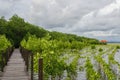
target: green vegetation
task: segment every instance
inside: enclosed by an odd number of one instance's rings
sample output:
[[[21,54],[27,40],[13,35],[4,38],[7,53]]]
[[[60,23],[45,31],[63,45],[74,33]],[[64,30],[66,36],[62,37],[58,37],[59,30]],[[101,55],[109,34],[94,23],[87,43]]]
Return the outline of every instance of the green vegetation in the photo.
[[[115,55],[117,50],[117,45],[95,45],[89,46],[90,43],[85,44],[77,46],[77,47],[75,46],[77,42],[79,45],[79,43],[77,40],[74,44],[73,40],[72,42],[59,40],[52,40],[50,35],[48,33],[46,36],[42,38],[38,38],[34,35],[30,35],[27,40],[25,39],[22,40],[21,45],[23,47],[28,50],[32,51],[32,52],[34,55],[34,72],[37,73],[38,73],[38,60],[39,58],[43,58],[44,62],[43,67],[44,65],[44,76],[45,80],[48,80],[48,78],[51,78],[51,80],[55,80],[56,78],[59,80],[61,80],[65,72],[66,74],[65,80],[76,80],[78,73],[76,72],[86,72],[86,76],[87,80],[102,80],[104,79],[109,80],[113,80],[117,79],[118,76],[116,74],[117,72],[112,73],[114,72],[113,66],[110,66],[113,64],[118,66],[118,70],[120,68],[119,66],[120,64],[114,58]],[[79,63],[82,59],[84,62]],[[108,59],[107,58],[103,58],[108,55]],[[107,64],[106,59],[109,61],[108,62]]]
[[[93,65],[89,59],[90,58],[87,58],[85,66],[86,68],[87,76],[87,80],[100,80],[100,73],[98,73],[98,72],[94,70]]]
[[[3,49],[3,51],[9,47],[11,47],[12,46],[10,42],[11,41],[7,41],[9,40],[3,35],[0,35],[0,51],[2,51]]]
[[[74,51],[68,53],[66,57],[64,53],[64,52],[68,52],[68,51],[74,48],[72,47],[76,45],[72,45],[75,44],[67,41],[63,43],[62,41],[54,40],[50,40],[51,37],[48,34],[46,37],[42,38],[37,38],[37,37],[33,35],[33,36],[28,37],[28,38],[27,42],[25,39],[21,42],[21,46],[28,50],[32,51],[34,54],[34,72],[38,72],[38,60],[39,58],[43,58],[44,60],[44,71],[45,73],[43,74],[48,75],[44,77],[46,78],[49,77],[51,74],[51,79],[54,80],[54,78],[58,76],[59,79],[61,79],[61,75],[62,77],[64,71],[66,70],[68,74],[67,75],[71,80],[75,80],[76,76],[77,72],[76,74],[78,60],[80,56],[76,53],[77,51],[75,48]],[[65,61],[69,59],[69,53],[70,54],[76,57],[70,64],[65,63],[67,62]],[[80,45],[76,47],[78,48],[77,49],[83,47],[86,45]],[[74,76],[71,76],[72,75]]]
[[[12,46],[10,42],[11,41],[7,41],[9,40],[3,35],[0,35],[0,69],[2,68],[3,64],[4,61],[5,63],[5,59],[3,59],[3,56],[7,54],[5,52],[6,50],[6,49]],[[2,70],[0,70],[0,71],[1,71]]]
[[[51,40],[54,40],[67,41],[71,42],[76,41],[87,43],[96,44],[100,43],[99,42],[99,41],[95,39],[85,38],[87,37],[82,37],[71,34],[62,33],[53,31],[53,32],[48,31],[44,29],[43,28],[29,23],[24,21],[24,19],[15,14],[15,15],[12,16],[8,21],[3,17],[0,18],[0,34],[2,34],[6,35],[7,38],[13,43],[15,47],[19,47],[20,43],[23,38],[26,38],[27,40],[27,37],[29,34],[36,35],[36,37],[40,38],[45,37],[49,32],[50,37],[51,35]]]
[[[108,80],[116,80],[115,77],[115,75],[112,71],[109,65],[110,64],[108,64],[99,56],[97,56],[96,59],[100,65],[103,70],[105,75],[106,75]]]
[[[44,29],[40,27],[29,23],[24,21],[25,20],[16,15],[13,15],[8,21],[3,17],[0,18],[0,44],[0,64],[2,64],[2,56],[4,51],[13,44],[15,47],[19,47],[20,46],[32,52],[34,56],[33,59],[34,66],[33,66],[35,74],[36,73],[38,73],[38,60],[39,58],[43,58],[44,63],[43,61],[44,80],[49,80],[47,79],[55,80],[76,80],[80,72],[80,76],[82,73],[86,75],[84,76],[83,77],[87,80],[114,80],[119,79],[119,76],[120,72],[116,72],[116,68],[118,70],[120,70],[120,63],[118,58],[115,58],[116,56],[117,51],[120,47],[119,45],[112,45],[108,44],[104,45],[97,45],[101,43],[98,40],[75,35],[74,34],[70,34],[53,31],[51,32]]]
[[[43,37],[46,33],[47,31],[42,28],[40,28],[37,26],[36,26],[24,21],[25,20],[16,15],[13,15],[8,21],[3,17],[0,18],[0,31],[1,29],[0,34],[2,34],[6,35],[7,38],[13,43],[15,47],[19,47],[19,44],[20,42],[27,33],[34,34],[36,34],[36,36],[41,37]]]
[[[91,49],[96,49],[95,45],[93,45],[92,44]]]

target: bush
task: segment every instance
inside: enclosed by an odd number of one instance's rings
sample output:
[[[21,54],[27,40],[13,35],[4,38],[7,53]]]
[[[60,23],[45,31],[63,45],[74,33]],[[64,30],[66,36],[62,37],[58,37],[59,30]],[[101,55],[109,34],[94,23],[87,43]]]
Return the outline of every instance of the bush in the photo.
[[[95,45],[93,45],[92,44],[91,49],[96,49]]]
[[[104,50],[101,48],[100,47],[99,52],[102,52]]]
[[[116,48],[119,49],[120,49],[120,46],[117,45]]]

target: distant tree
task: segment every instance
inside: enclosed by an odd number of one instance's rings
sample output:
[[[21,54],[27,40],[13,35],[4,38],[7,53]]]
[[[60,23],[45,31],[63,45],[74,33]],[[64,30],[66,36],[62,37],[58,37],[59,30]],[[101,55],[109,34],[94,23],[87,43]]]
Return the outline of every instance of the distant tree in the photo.
[[[20,18],[19,16],[15,14],[16,15],[14,15],[9,19],[7,27],[8,33],[7,31],[6,35],[8,38],[13,40],[14,44],[15,47],[19,47],[19,44],[20,42],[23,38],[27,32],[26,31],[24,28],[25,27],[25,23],[24,19]]]
[[[7,23],[7,22],[4,17],[3,15],[0,19],[0,34],[4,34],[8,31],[6,29]]]
[[[8,39],[13,43],[14,43],[15,48],[16,47],[19,47],[20,43],[23,38],[28,39],[26,38],[30,35],[35,35],[35,36],[40,38],[44,37],[48,34],[50,35],[50,39],[52,40],[56,40],[64,42],[65,42],[67,43],[61,45],[65,45],[63,46],[68,47],[70,44],[71,42],[71,47],[74,48],[82,48],[80,47],[84,44],[98,44],[99,42],[98,40],[90,38],[78,36],[74,34],[70,34],[64,33],[53,31],[51,32],[44,29],[39,26],[34,25],[24,21],[24,19],[15,14],[16,15],[14,15],[7,21],[4,17],[3,15],[0,19],[0,34],[5,34]],[[79,44],[76,43],[80,42],[79,43]]]
[[[25,24],[25,29],[28,33],[36,35],[38,37],[44,37],[48,32],[48,31],[38,26],[28,23]]]

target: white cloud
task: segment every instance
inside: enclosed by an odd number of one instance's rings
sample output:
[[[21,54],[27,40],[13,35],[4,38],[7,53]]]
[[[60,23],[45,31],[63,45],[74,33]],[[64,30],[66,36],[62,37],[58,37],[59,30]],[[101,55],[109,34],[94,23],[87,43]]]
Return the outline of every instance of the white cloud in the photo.
[[[97,37],[99,36],[100,37],[106,37],[104,36],[108,37],[106,36],[110,37],[108,36],[115,37],[119,37],[119,33],[120,34],[118,31],[120,30],[119,26],[120,28],[120,21],[119,23],[120,19],[120,0],[117,1],[112,3],[109,3],[111,4],[105,6],[105,7],[98,10],[92,11],[89,13],[83,16],[82,19],[81,19],[72,27],[71,32],[77,32],[77,34],[81,34],[81,32],[82,32],[84,36],[89,36],[87,35]],[[117,32],[115,31],[118,30]]]
[[[98,38],[98,39],[102,37],[109,39],[111,38],[109,37],[113,37],[116,39],[115,37],[119,37],[120,31],[119,25],[120,27],[120,0],[0,0],[0,16],[4,16],[8,18],[12,16],[12,15],[16,13],[17,14],[21,17],[25,18],[25,20],[37,25],[43,26],[45,29],[52,30],[61,31],[59,32],[73,33],[78,35],[82,35],[84,36]]]
[[[111,31],[97,31],[87,32],[83,34],[86,35],[92,35],[98,37],[107,37],[105,36],[110,37],[114,37],[112,36],[116,37],[114,36],[119,36],[119,34],[113,33],[112,29]]]
[[[120,8],[120,0],[116,0],[116,2],[112,3],[109,5],[105,7],[100,10],[99,9],[98,15],[106,15],[111,13],[115,10]]]
[[[96,10],[103,7],[107,4],[108,4],[113,0],[104,1],[106,0],[91,0],[93,1],[89,0],[73,0],[75,1],[71,0],[32,0],[33,2],[32,7],[34,8],[31,11],[32,16],[33,20],[33,23],[40,25],[42,25],[46,28],[47,28],[51,29],[52,26],[52,28],[54,27],[55,28],[59,27],[63,28],[67,25],[71,27],[72,26],[81,18],[86,14],[92,11],[92,10]]]

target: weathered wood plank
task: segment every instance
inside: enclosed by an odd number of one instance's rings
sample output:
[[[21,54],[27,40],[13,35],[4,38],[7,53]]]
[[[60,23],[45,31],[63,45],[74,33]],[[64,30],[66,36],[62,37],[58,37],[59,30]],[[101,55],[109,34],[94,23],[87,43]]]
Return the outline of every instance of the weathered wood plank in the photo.
[[[25,69],[26,69],[25,63],[21,56],[21,55],[18,49],[15,49],[10,59],[9,60],[9,61],[6,67],[5,68],[4,72],[2,77],[0,77],[0,80],[30,80],[27,74]]]
[[[30,79],[26,76],[21,76],[23,77],[3,77],[0,79],[5,80],[28,80]]]
[[[4,72],[4,77],[21,77],[19,76],[23,77],[21,76],[26,76],[26,73],[21,71],[22,72],[18,72],[8,71],[5,73]]]

